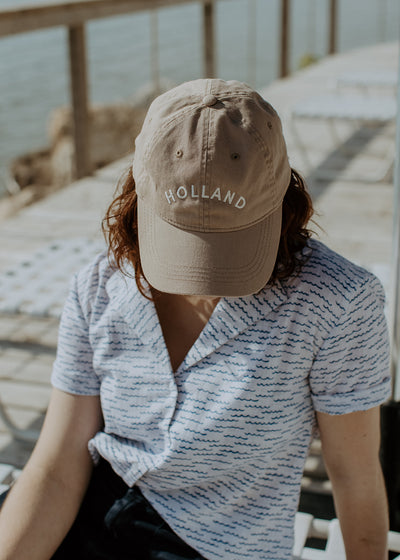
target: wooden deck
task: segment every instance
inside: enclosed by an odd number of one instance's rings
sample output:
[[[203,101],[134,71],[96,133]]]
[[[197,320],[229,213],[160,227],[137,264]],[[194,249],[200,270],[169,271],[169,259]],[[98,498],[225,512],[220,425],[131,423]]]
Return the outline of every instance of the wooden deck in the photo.
[[[313,156],[313,168],[307,175],[317,211],[315,232],[320,239],[349,258],[376,271],[387,284],[392,248],[392,217],[393,187],[391,179],[378,183],[368,183],[363,180],[373,171],[375,163],[369,154],[371,150],[376,154],[380,151],[394,150],[394,124],[377,129],[366,139],[347,123],[342,123],[337,132],[342,136],[342,144],[354,152],[352,156],[345,155],[333,145],[331,135],[326,122],[313,122],[302,124],[301,133]],[[79,181],[0,222],[0,272],[55,239],[86,236],[96,238],[101,236],[100,223],[105,210],[111,200],[118,177],[130,158],[114,163],[93,176]],[[34,318],[23,316],[0,316],[0,393],[12,416],[21,427],[40,425],[49,398],[50,386],[49,381],[57,335],[57,320]],[[383,44],[328,58],[288,78],[275,82],[261,92],[275,106],[282,117],[292,165],[302,172],[304,163],[293,136],[290,120],[290,109],[303,98],[325,92],[335,87],[337,77],[352,70],[397,69],[398,44]],[[13,440],[0,422],[0,463],[9,463],[19,468],[26,462],[32,447]],[[325,180],[318,179],[318,171],[331,166],[341,169],[333,179]],[[342,178],[349,172],[359,174],[360,180],[350,182]]]

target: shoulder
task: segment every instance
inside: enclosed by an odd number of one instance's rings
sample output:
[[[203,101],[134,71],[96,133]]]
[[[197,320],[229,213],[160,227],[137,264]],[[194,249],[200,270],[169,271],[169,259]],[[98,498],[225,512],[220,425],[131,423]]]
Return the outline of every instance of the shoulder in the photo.
[[[319,241],[311,239],[304,251],[305,262],[299,274],[287,282],[287,288],[293,297],[299,295],[311,302],[321,305],[325,308],[329,307],[332,312],[340,314],[356,300],[374,299],[383,306],[385,299],[383,287],[375,275],[340,255]]]
[[[98,289],[98,287],[108,280],[113,273],[113,268],[110,263],[106,250],[97,255],[75,274],[77,289],[83,293],[91,292]]]
[[[76,273],[72,280],[72,291],[79,300],[80,306],[87,320],[94,311],[98,313],[107,306],[110,299],[110,286],[120,281],[123,277],[122,272],[110,261],[107,251],[103,251]]]

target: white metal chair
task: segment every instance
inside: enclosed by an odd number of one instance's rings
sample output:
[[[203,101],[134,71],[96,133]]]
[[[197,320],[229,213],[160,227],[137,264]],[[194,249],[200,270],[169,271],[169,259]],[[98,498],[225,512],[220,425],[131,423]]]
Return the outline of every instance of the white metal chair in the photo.
[[[23,314],[38,317],[54,317],[59,318],[68,292],[71,275],[88,262],[97,254],[106,248],[104,241],[85,238],[74,238],[70,239],[57,240],[41,248],[30,256],[0,274],[0,313],[8,315]],[[35,441],[38,435],[37,431],[20,429],[15,424],[0,400],[0,419],[16,439],[27,441]]]
[[[325,520],[315,518],[310,514],[297,512],[295,522],[295,541],[293,549],[293,554],[296,559],[301,560],[346,560],[342,536],[339,523],[337,519]],[[10,465],[0,464],[0,495],[9,489],[10,485],[15,481],[21,471]],[[388,536],[388,547],[391,552],[400,552],[400,533],[389,531]],[[322,550],[306,546],[307,539],[311,537],[326,540],[325,549]],[[394,560],[400,560],[400,555],[394,558]]]
[[[0,464],[0,495],[7,491],[20,474],[21,470],[14,467],[14,466],[6,464]]]
[[[295,530],[295,542],[293,552],[296,558],[304,560],[346,560],[344,545],[339,523],[337,519],[328,520],[316,519],[310,514],[298,512],[296,515]],[[400,552],[400,533],[389,531],[388,536],[388,547],[391,552]],[[325,550],[320,550],[306,546],[307,539],[311,537],[326,540]],[[395,560],[400,560],[400,555],[395,557]]]
[[[398,82],[398,75],[397,71],[391,70],[386,70],[377,69],[373,70],[353,70],[342,74],[338,76],[337,83],[338,88],[356,88],[360,93],[368,94],[372,91],[382,90],[390,90],[395,95]]]
[[[330,134],[333,140],[335,148],[340,150],[343,142],[336,130],[335,124],[340,121],[348,122],[355,126],[358,130],[362,127],[381,127],[395,121],[397,106],[395,97],[387,95],[369,96],[358,94],[349,94],[336,91],[322,96],[312,97],[304,100],[293,108],[291,112],[291,121],[293,135],[308,171],[312,169],[308,150],[304,143],[303,136],[300,129],[300,123],[309,120],[320,120],[326,122],[329,126]],[[385,149],[382,154],[377,157],[379,161],[377,172],[370,176],[368,181],[379,182],[386,178],[393,165],[394,158],[393,147],[389,147],[389,149]],[[376,157],[371,152],[370,157]]]

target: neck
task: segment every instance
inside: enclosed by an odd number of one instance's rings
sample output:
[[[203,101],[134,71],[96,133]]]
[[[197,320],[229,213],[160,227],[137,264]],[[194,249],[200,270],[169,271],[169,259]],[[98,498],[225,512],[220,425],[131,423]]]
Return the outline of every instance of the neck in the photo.
[[[219,297],[210,297],[169,294],[152,290],[155,306],[163,333],[165,342],[168,350],[173,371],[176,371],[191,347],[195,342],[208,322],[219,300]]]
[[[170,304],[175,306],[177,305],[182,308],[189,307],[196,311],[199,316],[207,320],[220,300],[220,297],[176,294],[172,294],[164,292],[161,292],[152,288],[151,291],[155,302],[160,301],[164,304]]]
[[[207,322],[212,313],[219,301],[220,297],[206,296],[184,295],[179,295],[174,297],[182,298],[186,305],[191,307],[196,310],[199,317]]]

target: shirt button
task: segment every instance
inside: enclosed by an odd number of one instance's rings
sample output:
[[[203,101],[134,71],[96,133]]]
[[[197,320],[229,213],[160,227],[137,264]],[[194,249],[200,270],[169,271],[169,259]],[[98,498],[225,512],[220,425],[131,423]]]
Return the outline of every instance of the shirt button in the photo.
[[[211,95],[207,95],[204,97],[202,102],[204,106],[210,107],[216,104],[218,100],[217,99],[215,96],[210,94]]]

